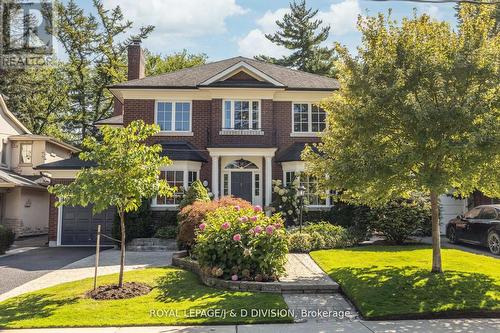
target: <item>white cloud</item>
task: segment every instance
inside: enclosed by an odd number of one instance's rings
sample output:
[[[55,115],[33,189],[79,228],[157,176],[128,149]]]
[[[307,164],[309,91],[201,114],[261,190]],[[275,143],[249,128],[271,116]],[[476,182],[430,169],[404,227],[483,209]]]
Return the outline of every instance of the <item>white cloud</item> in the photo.
[[[351,32],[356,31],[357,18],[361,11],[358,0],[345,0],[339,3],[332,3],[328,11],[324,12],[319,11],[318,16],[323,21],[324,24],[327,24],[331,26],[331,30],[330,31],[331,35],[342,35]]]
[[[264,34],[276,32],[277,28],[276,21],[282,18],[290,10],[287,8],[281,8],[274,11],[268,11],[260,18],[256,21],[258,28],[252,30],[245,36],[238,41],[239,53],[244,56],[251,57],[262,54],[278,58],[291,52],[284,47],[280,46],[273,43],[266,38]]]
[[[269,41],[265,36],[266,33],[274,33],[278,28],[276,24],[276,20],[281,20],[284,15],[289,12],[289,8],[280,8],[275,11],[267,11],[263,16],[256,20],[257,28],[253,29],[238,41],[239,50],[240,54],[251,57],[256,55],[263,54],[270,56],[277,57],[290,54],[290,51]],[[331,26],[330,35],[342,35],[356,30],[357,18],[361,11],[358,0],[345,0],[339,3],[332,3],[328,11],[319,11],[317,17],[322,20],[326,24]]]
[[[154,45],[153,49],[160,49],[163,47],[172,48],[172,43],[175,43],[174,48],[184,47],[190,44],[189,38],[193,38],[226,32],[226,24],[225,20],[229,17],[246,13],[247,10],[236,4],[236,0],[145,0],[138,1],[136,0],[104,0],[104,6],[107,8],[113,8],[119,5],[122,9],[126,18],[134,22],[134,27],[149,25],[154,25],[155,29],[152,35],[147,41],[148,46]]]

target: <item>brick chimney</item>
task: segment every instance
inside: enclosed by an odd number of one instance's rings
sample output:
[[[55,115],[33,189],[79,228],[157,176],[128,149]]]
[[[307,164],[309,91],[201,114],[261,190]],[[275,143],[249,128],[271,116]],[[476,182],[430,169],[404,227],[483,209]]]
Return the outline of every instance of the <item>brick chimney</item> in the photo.
[[[145,77],[145,61],[143,53],[141,47],[141,39],[133,39],[131,43],[128,47],[128,80],[140,79]]]

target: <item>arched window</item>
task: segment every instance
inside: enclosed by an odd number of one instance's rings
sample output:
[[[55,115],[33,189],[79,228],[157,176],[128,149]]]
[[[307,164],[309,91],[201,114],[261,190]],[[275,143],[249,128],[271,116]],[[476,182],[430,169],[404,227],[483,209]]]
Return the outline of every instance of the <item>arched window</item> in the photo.
[[[258,169],[258,168],[254,163],[244,159],[238,159],[240,160],[235,160],[229,163],[224,167],[227,169]]]

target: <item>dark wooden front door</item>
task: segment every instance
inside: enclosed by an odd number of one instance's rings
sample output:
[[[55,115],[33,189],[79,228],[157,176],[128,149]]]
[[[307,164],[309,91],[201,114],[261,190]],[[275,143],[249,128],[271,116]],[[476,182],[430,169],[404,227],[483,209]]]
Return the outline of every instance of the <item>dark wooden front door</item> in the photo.
[[[241,198],[250,202],[252,202],[252,172],[231,172],[231,192],[232,196]]]

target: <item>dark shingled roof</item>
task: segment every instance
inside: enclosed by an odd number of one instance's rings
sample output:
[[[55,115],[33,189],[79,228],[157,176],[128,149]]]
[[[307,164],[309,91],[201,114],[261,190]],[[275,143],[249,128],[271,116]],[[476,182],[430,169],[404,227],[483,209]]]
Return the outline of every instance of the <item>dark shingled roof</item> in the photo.
[[[301,156],[302,151],[305,149],[306,145],[310,144],[312,143],[301,142],[297,142],[277,153],[275,160],[277,162],[301,161],[302,161]],[[314,151],[318,151],[317,150],[314,146],[313,149]]]
[[[203,162],[207,162],[207,160],[193,145],[186,141],[165,141],[157,143],[161,144],[163,149],[160,156],[166,156],[170,159],[175,161],[176,160],[192,161]]]
[[[98,125],[123,125],[123,115],[118,115],[116,116],[115,116],[97,121],[93,124]]]
[[[92,161],[84,161],[77,157],[71,157],[71,158],[54,162],[43,164],[36,167],[33,169],[44,170],[76,170],[84,168],[92,167],[96,166],[96,163]]]
[[[337,80],[323,76],[309,73],[259,61],[243,57],[235,57],[228,59],[210,63],[160,75],[147,77],[140,79],[123,82],[109,87],[112,88],[171,88],[176,89],[183,88],[190,89],[199,87],[202,83],[238,63],[243,62],[255,68],[284,85],[286,89],[293,90],[312,90],[331,91],[339,89],[339,84]],[[275,87],[271,84],[267,84],[262,87]],[[212,86],[219,86],[222,84],[215,82]],[[224,80],[224,84],[228,84],[234,86],[235,83],[228,83]],[[244,81],[242,87],[249,84]]]

